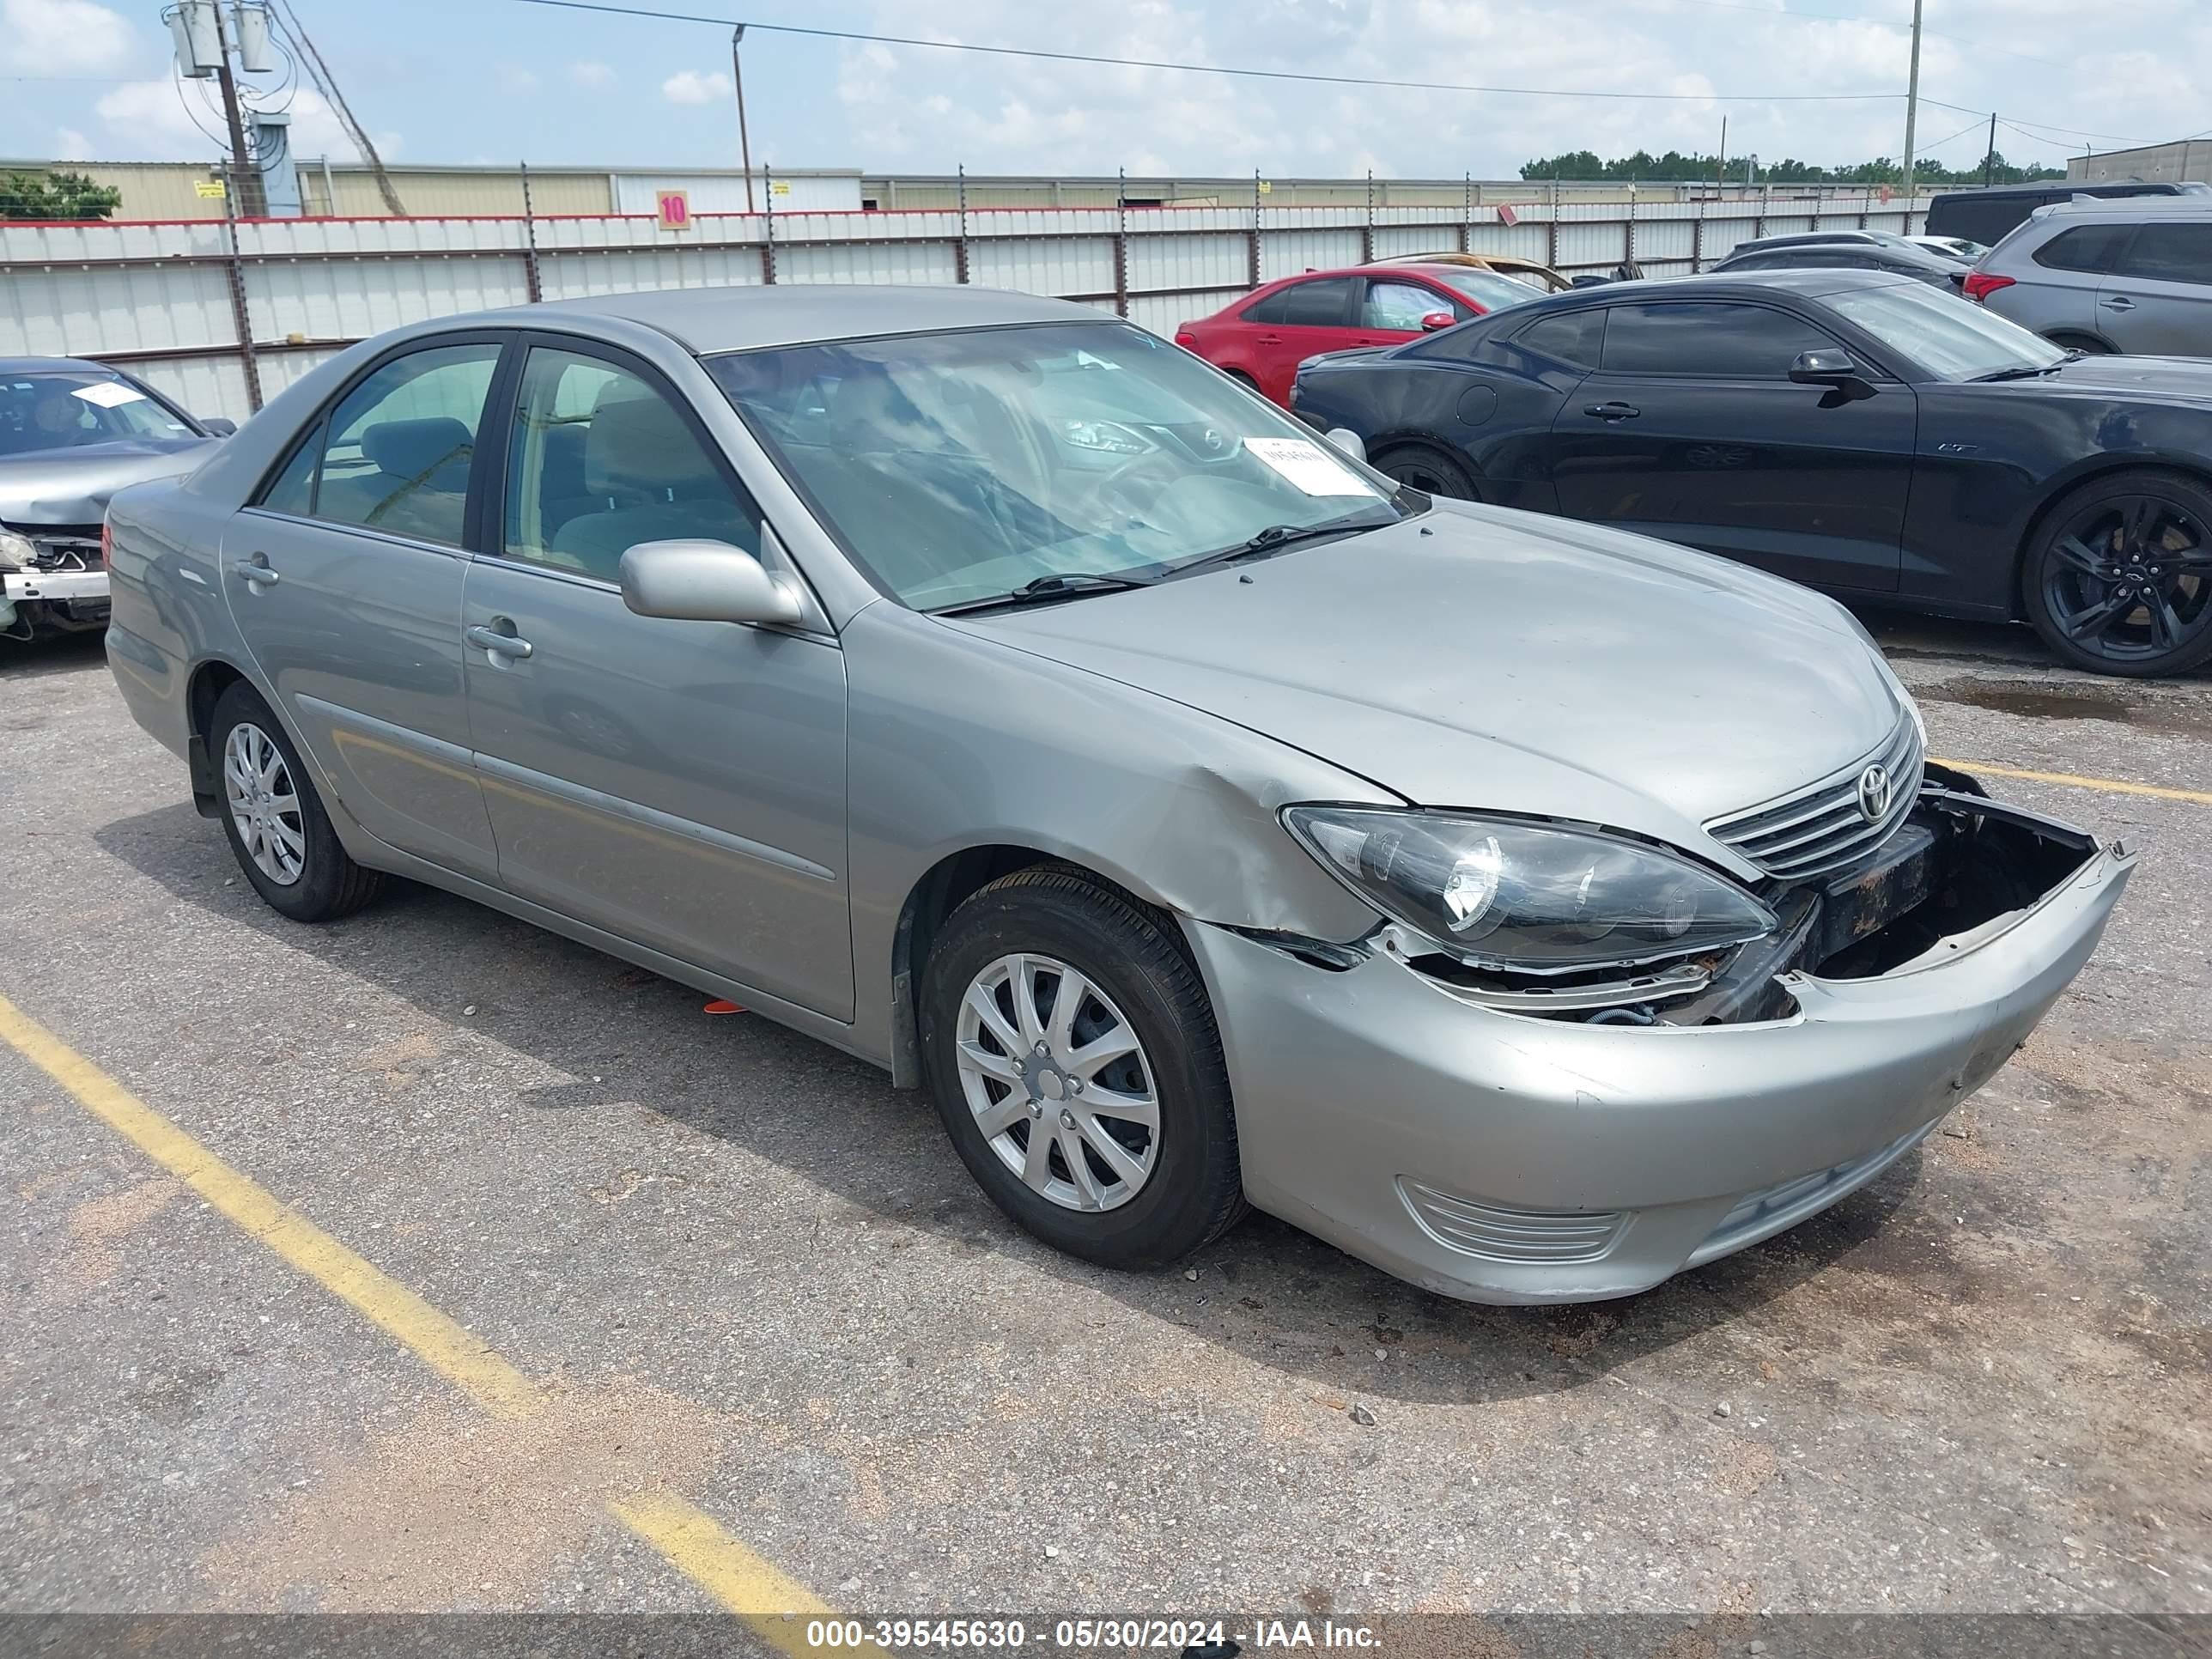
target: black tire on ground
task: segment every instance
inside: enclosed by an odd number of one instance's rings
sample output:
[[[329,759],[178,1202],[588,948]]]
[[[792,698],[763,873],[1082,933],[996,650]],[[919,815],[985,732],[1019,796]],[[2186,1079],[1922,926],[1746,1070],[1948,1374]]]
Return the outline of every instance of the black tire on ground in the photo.
[[[1231,368],[1223,371],[1228,377],[1247,389],[1258,395],[1260,389],[1255,377],[1242,370]]]
[[[1013,872],[980,890],[962,904],[941,930],[923,969],[919,1014],[924,1079],[960,1158],[992,1200],[1016,1223],[1060,1250],[1104,1266],[1136,1271],[1165,1267],[1223,1234],[1245,1213],[1231,1095],[1217,1028],[1202,982],[1167,925],[1080,870],[1045,864]],[[1000,958],[1024,951],[1053,957],[1086,977],[1117,1006],[1141,1043],[1160,1116],[1151,1175],[1116,1208],[1088,1212],[1064,1207],[1032,1188],[994,1152],[963,1090],[957,1054],[959,1009],[971,983]]]
[[[1473,475],[1462,463],[1439,448],[1426,445],[1395,446],[1370,459],[1372,465],[1400,483],[1431,495],[1477,501],[1482,498]]]
[[[2088,355],[2114,355],[2114,348],[2095,336],[2065,332],[2055,332],[2045,337],[2051,343],[2063,349],[2079,350]]]
[[[213,711],[208,740],[222,794],[229,738],[237,727],[250,725],[266,735],[281,756],[297,803],[297,823],[305,846],[298,876],[288,884],[264,872],[250,853],[228,805],[227,793],[219,817],[241,871],[266,903],[293,921],[311,923],[331,921],[356,911],[374,896],[381,884],[381,873],[356,864],[339,842],[307,769],[286,730],[249,684],[237,680],[221,695]]]
[[[2058,499],[2042,517],[2022,554],[2021,592],[2027,617],[2057,656],[2074,666],[2116,676],[2148,678],[2184,674],[2212,659],[2212,490],[2198,477],[2165,469],[2138,468],[2093,478]]]

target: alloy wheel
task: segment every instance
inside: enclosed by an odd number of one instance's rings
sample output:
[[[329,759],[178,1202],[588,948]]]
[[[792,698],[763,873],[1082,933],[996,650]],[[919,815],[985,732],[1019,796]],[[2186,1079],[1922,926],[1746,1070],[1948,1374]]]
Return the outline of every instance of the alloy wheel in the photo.
[[[999,957],[974,976],[962,999],[957,1026],[957,1065],[965,1101],[992,1152],[1033,1191],[1061,1208],[1085,1212],[1111,1211],[1130,1201],[1143,1188],[1157,1167],[1161,1113],[1152,1071],[1134,1028],[1110,997],[1078,969],[1051,956],[1024,953]]]
[[[2085,508],[2063,526],[2051,544],[2043,577],[2045,603],[2056,626],[2081,649],[2114,662],[2166,657],[2198,638],[2212,623],[2212,547],[2203,524],[2184,508],[2158,495],[2135,494],[2106,497]]]
[[[283,752],[263,728],[248,720],[233,726],[224,743],[223,780],[227,805],[240,842],[257,868],[273,883],[288,887],[300,881],[305,867],[306,836],[300,800]]]

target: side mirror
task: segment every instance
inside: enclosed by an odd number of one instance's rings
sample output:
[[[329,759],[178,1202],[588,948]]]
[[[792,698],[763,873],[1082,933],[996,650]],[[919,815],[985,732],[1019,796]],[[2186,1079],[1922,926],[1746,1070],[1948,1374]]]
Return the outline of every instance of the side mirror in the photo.
[[[1867,390],[1863,372],[1848,351],[1832,348],[1811,350],[1799,354],[1793,361],[1788,377],[1792,382],[1848,389]]]
[[[209,433],[218,437],[226,437],[234,434],[238,428],[235,422],[225,417],[210,417],[200,420],[198,423]]]
[[[1420,319],[1420,327],[1423,331],[1434,331],[1454,325],[1455,319],[1451,313],[1444,310],[1438,310],[1424,314]]]
[[[635,614],[665,618],[753,623],[799,623],[805,615],[801,596],[787,580],[769,572],[757,557],[727,544],[705,539],[675,539],[640,544],[626,550],[619,563],[620,585],[625,605]]]
[[[1326,441],[1355,460],[1364,464],[1367,458],[1364,441],[1358,434],[1347,428],[1337,427],[1328,430],[1323,434]]]

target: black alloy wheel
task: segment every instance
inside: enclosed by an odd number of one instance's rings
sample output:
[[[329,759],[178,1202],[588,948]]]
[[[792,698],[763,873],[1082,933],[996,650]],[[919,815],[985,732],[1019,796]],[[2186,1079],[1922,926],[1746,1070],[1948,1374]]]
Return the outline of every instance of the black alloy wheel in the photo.
[[[2191,480],[2173,475],[2137,473],[2094,483],[2065,499],[2052,514],[2037,550],[2026,593],[2032,620],[2057,653],[2076,665],[2112,674],[2144,677],[2184,672],[2212,657],[2212,495]]]
[[[1480,495],[1469,472],[1457,462],[1440,452],[1424,447],[1412,447],[1389,451],[1374,463],[1377,469],[1400,484],[1431,495],[1464,500],[1480,500]]]

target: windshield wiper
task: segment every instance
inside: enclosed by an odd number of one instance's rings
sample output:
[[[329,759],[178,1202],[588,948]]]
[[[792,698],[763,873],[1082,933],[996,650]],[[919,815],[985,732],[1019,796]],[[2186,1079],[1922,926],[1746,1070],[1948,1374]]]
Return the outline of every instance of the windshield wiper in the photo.
[[[1003,594],[937,608],[929,613],[940,616],[965,614],[993,609],[1063,599],[1091,593],[1121,591],[1154,585],[1155,578],[1092,572],[1073,572],[1044,574]]]
[[[1977,383],[1989,383],[2042,377],[2054,373],[2066,363],[2078,360],[2087,355],[2078,349],[2072,349],[2057,363],[2043,366],[2019,365],[1993,371],[1971,378]]]
[[[1366,508],[1358,514],[1310,526],[1270,525],[1239,544],[1194,557],[1175,567],[1178,573],[1222,564],[1273,552],[1305,542],[1349,535],[1396,521],[1395,518],[1380,520],[1370,517]]]

